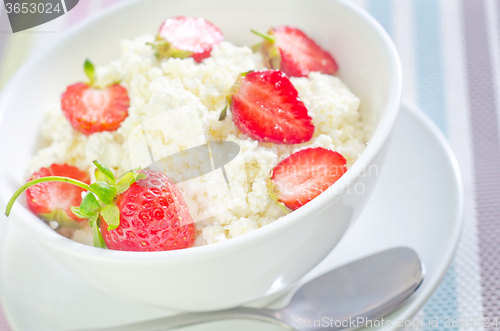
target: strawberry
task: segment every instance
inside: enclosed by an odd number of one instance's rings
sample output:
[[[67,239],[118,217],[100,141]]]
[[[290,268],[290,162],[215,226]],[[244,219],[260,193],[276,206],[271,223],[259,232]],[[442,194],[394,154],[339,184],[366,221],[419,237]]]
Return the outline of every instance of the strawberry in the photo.
[[[30,187],[26,191],[27,203],[30,210],[38,216],[47,221],[56,221],[61,226],[73,228],[78,228],[83,220],[79,219],[70,209],[74,206],[79,206],[82,200],[81,194],[84,190],[83,188],[62,182],[45,182]],[[88,173],[80,170],[76,167],[65,164],[53,164],[47,168],[43,167],[37,172],[33,174],[28,182],[44,177],[53,176],[63,176],[78,180],[90,185],[90,178]]]
[[[146,169],[141,172],[148,177],[136,182],[125,192],[118,196],[116,203],[120,212],[120,224],[116,229],[108,231],[108,225],[105,221],[101,222],[100,229],[108,248],[116,250],[137,251],[160,251],[187,248],[193,245],[196,235],[195,227],[181,193],[175,185],[162,173]]]
[[[262,43],[256,46],[262,54],[267,67],[281,70],[290,77],[306,77],[310,72],[317,71],[326,74],[334,75],[338,68],[337,63],[331,55],[317,44],[303,32],[296,28],[288,26],[278,26],[280,27],[270,29],[267,35],[259,33],[253,30],[252,31],[265,39]]]
[[[81,189],[89,191],[82,200],[79,207],[71,207],[71,211],[79,218],[89,220],[93,233],[95,246],[103,248],[107,247],[115,250],[138,251],[160,251],[187,248],[192,246],[196,237],[196,232],[194,224],[181,193],[173,183],[162,173],[146,169],[140,172],[131,171],[116,180],[110,169],[98,161],[93,161],[97,168],[95,172],[96,182],[89,185],[85,182],[67,177],[55,176],[48,176],[35,179],[27,183],[17,190],[7,205],[6,213],[8,217],[16,199],[24,190],[32,188],[41,183],[52,184],[70,183]]]
[[[86,60],[84,67],[86,73],[90,80],[89,84],[81,82],[68,86],[61,98],[61,105],[63,113],[69,121],[73,128],[87,135],[97,132],[108,131],[113,131],[119,128],[120,124],[128,115],[128,110],[130,102],[127,91],[124,87],[116,83],[101,89],[94,85],[94,68],[91,62]]]
[[[314,126],[306,108],[302,101],[298,97],[298,92],[283,72],[276,70],[268,70],[266,71],[257,71],[241,74],[231,89],[231,93],[228,97],[234,123],[243,133],[256,140],[263,142],[270,142],[278,144],[296,144],[306,142],[312,138],[314,131]],[[221,114],[220,121],[225,118],[226,108]]]
[[[181,16],[170,18],[164,21],[161,25],[155,42],[150,44],[156,51],[157,58],[170,58],[168,57],[182,58],[193,57],[194,60],[199,63],[204,59],[210,56],[213,45],[217,44],[223,41],[224,37],[220,29],[210,22],[202,18],[194,17],[188,17]]]
[[[298,209],[312,200],[327,189],[333,184],[347,171],[345,158],[339,153],[319,147],[304,149],[294,153],[280,162],[271,172],[267,183],[269,194],[272,200],[279,204],[285,210],[284,206],[292,210]]]

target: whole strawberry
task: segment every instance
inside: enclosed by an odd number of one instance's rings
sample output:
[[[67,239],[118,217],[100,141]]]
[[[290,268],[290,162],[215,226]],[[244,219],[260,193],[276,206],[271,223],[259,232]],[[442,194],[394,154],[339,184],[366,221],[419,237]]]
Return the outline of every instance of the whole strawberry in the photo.
[[[196,235],[194,224],[180,191],[162,173],[146,169],[141,172],[131,171],[126,173],[117,180],[109,168],[98,161],[93,161],[97,168],[95,172],[96,182],[89,185],[81,181],[66,177],[56,176],[50,176],[39,178],[27,183],[17,190],[7,205],[6,213],[8,217],[16,199],[25,190],[37,184],[49,182],[60,182],[69,183],[88,191],[78,207],[71,207],[71,211],[79,218],[88,219],[93,230],[94,246],[118,250],[137,251],[161,251],[191,247],[194,243]]]
[[[288,211],[284,207],[295,210],[308,203],[335,183],[347,170],[345,158],[337,152],[326,149],[321,147],[304,149],[292,154],[279,163],[271,172],[267,184],[270,198],[281,206],[284,211]]]
[[[234,124],[245,134],[252,138],[261,142],[269,142],[279,144],[296,144],[306,142],[312,138],[314,131],[314,126],[306,108],[302,101],[298,97],[298,92],[283,72],[276,70],[269,70],[265,71],[254,71],[242,74],[238,78],[231,90],[231,94],[228,96]],[[221,121],[226,117],[226,108],[221,114]]]
[[[157,57],[162,58],[170,58],[168,57],[183,58],[192,57],[197,63],[210,56],[213,45],[217,44],[223,41],[224,37],[219,28],[210,22],[202,18],[196,17],[188,17],[180,16],[169,18],[164,21],[160,27],[155,42],[151,44],[156,51]]]
[[[326,74],[334,75],[338,68],[337,63],[331,55],[303,32],[296,28],[288,26],[280,26],[269,30],[267,35],[259,33],[253,30],[253,32],[264,38],[264,41],[255,47],[262,53],[265,63],[268,68],[277,69],[282,71],[290,77],[305,77],[311,72],[317,71]]]
[[[111,131],[118,129],[121,123],[128,115],[128,110],[130,102],[127,91],[124,87],[116,83],[103,88],[99,88],[94,85],[94,67],[90,61],[86,60],[84,67],[85,72],[90,80],[89,84],[81,82],[68,86],[66,90],[61,97],[61,107],[65,116],[69,121],[73,128],[86,135],[92,134],[96,132]]]
[[[192,246],[196,237],[195,227],[181,193],[175,185],[162,173],[146,169],[142,171],[147,177],[136,182],[125,192],[117,197],[116,204],[120,212],[120,224],[115,230],[108,230],[108,225],[105,221],[101,222],[100,229],[108,248],[115,250],[136,251],[161,251],[187,248]]]
[[[47,221],[56,221],[61,227],[78,228],[83,220],[79,218],[72,212],[71,207],[75,207],[79,206],[82,200],[81,194],[84,190],[83,188],[62,182],[45,182],[30,187],[26,191],[27,204],[30,210],[39,217]],[[51,176],[62,176],[71,178],[90,185],[90,178],[88,173],[80,170],[76,167],[65,164],[53,164],[47,168],[43,167],[37,172],[33,174],[28,182],[41,178]]]

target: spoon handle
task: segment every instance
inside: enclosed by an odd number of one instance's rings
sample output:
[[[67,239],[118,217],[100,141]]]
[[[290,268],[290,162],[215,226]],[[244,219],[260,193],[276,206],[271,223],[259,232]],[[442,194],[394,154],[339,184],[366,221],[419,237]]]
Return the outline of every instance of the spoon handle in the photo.
[[[236,308],[218,311],[198,313],[185,313],[149,321],[126,325],[108,328],[78,330],[81,331],[167,331],[198,324],[222,320],[233,319],[248,319],[259,320],[276,324],[286,328],[290,329],[289,325],[280,320],[274,315],[278,312],[276,311],[265,309],[261,309],[246,307],[238,307]]]

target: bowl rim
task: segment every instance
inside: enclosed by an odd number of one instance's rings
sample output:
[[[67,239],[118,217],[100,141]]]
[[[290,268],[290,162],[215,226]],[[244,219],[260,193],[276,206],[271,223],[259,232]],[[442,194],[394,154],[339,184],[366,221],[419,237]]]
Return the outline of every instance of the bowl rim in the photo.
[[[119,251],[98,248],[82,244],[58,234],[43,222],[32,222],[39,219],[26,208],[13,208],[10,219],[20,228],[38,241],[52,248],[63,250],[73,256],[87,257],[104,261],[139,261],[143,263],[158,261],[176,261],[180,260],[202,258],[215,254],[219,256],[226,251],[230,252],[252,247],[270,239],[285,234],[289,225],[302,221],[306,216],[311,217],[327,208],[331,203],[336,201],[361,177],[365,170],[377,156],[386,143],[393,129],[399,110],[402,91],[402,73],[400,61],[396,48],[391,39],[381,25],[371,16],[360,7],[346,0],[334,0],[340,5],[346,8],[366,22],[377,35],[389,59],[390,71],[390,82],[388,102],[385,108],[386,112],[380,119],[379,123],[368,145],[348,171],[332,186],[305,206],[265,226],[240,236],[212,245],[207,245],[178,250],[154,252],[141,252]],[[60,38],[50,46],[26,62],[11,79],[0,95],[0,100],[15,88],[15,80],[37,62],[54,48],[62,44],[74,34],[79,32],[103,17],[122,8],[134,5],[143,0],[136,0],[108,8],[84,20],[69,30]],[[7,202],[5,194],[1,194],[0,198]],[[0,123],[3,116],[0,112]]]

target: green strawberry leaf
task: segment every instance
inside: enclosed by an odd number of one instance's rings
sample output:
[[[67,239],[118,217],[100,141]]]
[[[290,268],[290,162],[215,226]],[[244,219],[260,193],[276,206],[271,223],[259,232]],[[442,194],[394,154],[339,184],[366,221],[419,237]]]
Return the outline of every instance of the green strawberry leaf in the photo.
[[[105,248],[107,247],[101,233],[99,229],[99,224],[98,226],[97,217],[99,216],[96,216],[91,222],[91,224],[93,232],[94,246],[100,248]]]
[[[169,48],[168,57],[179,58],[183,59],[186,58],[190,57],[193,53],[193,52],[182,50],[176,49],[172,47]]]
[[[226,105],[222,111],[221,112],[218,120],[221,121],[222,121],[226,118],[227,114],[227,110],[228,106],[226,102]]]
[[[79,218],[84,219],[88,219],[89,217],[88,215],[84,214],[80,211],[80,207],[71,206],[71,211]]]
[[[101,215],[105,221],[108,225],[108,231],[116,229],[120,224],[120,214],[119,209],[114,203],[109,205],[108,205],[101,210]]]
[[[124,174],[116,185],[117,190],[116,194],[120,194],[128,190],[131,185],[138,180],[147,178],[147,177],[144,173],[126,172],[128,173]]]
[[[111,170],[105,165],[99,161],[97,160],[92,161],[99,171],[102,172],[103,175],[109,179],[104,181],[113,186],[116,183],[115,178]]]
[[[126,174],[133,172],[138,172],[140,169],[140,167],[136,167],[138,168],[135,168],[124,173],[120,178],[120,179],[124,177]]]
[[[84,64],[84,71],[86,75],[90,80],[90,85],[93,85],[95,76],[95,71],[94,66],[87,58]]]
[[[262,45],[262,43],[259,43],[255,45],[251,47],[251,48],[254,53],[256,53],[260,52]]]
[[[90,185],[91,190],[104,204],[108,205],[112,203],[117,191],[115,186],[111,186],[105,182],[98,181]]]
[[[87,218],[90,218],[94,216],[101,208],[101,207],[94,194],[90,192],[88,192],[82,201],[80,205],[80,211],[83,215],[87,215]]]
[[[114,183],[105,175],[104,174],[101,170],[97,169],[95,169],[95,175],[96,181],[98,181],[105,182],[111,186],[112,186],[116,183]]]
[[[222,111],[219,117],[219,121],[223,121],[227,116],[227,111],[228,107],[232,104],[232,94],[230,94],[226,96],[226,105],[224,109]],[[238,87],[237,86],[235,87],[234,85],[237,85],[239,84],[240,78],[238,78],[237,81],[232,87],[230,92],[235,94]],[[245,75],[247,74],[246,72]]]

